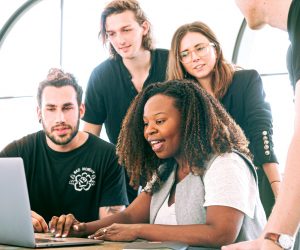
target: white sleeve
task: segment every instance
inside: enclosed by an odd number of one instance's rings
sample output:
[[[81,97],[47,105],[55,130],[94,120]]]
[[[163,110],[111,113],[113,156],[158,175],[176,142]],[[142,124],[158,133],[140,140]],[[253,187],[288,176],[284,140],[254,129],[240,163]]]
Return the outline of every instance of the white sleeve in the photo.
[[[257,187],[255,179],[251,171],[243,159],[235,153],[226,153],[216,158],[211,165],[205,174],[203,180],[205,188],[205,199],[204,206],[206,207],[215,205],[232,207],[239,210],[251,218],[254,217],[256,202],[256,198],[259,193]]]

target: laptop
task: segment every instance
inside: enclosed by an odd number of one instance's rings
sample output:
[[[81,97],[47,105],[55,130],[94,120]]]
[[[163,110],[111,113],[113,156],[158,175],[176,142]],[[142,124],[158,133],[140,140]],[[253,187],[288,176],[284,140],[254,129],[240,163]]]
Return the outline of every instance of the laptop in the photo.
[[[102,243],[104,240],[96,240],[84,238],[56,238],[49,234],[35,234],[32,224],[31,211],[25,175],[23,162],[22,158],[15,157],[17,158],[0,158],[0,199],[1,203],[0,208],[0,244],[11,245],[33,248],[63,246],[86,245]],[[36,236],[42,236],[37,239]]]

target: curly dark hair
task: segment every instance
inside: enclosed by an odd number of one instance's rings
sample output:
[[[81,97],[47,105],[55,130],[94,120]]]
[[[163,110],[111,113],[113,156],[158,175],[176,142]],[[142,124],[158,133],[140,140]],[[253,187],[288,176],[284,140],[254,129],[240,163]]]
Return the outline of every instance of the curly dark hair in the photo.
[[[165,82],[152,84],[147,87],[138,94],[130,106],[124,119],[123,122],[117,145],[117,154],[119,157],[119,163],[125,166],[130,177],[130,185],[135,187],[139,185],[141,178],[149,181],[151,177],[157,170],[159,166],[166,161],[158,158],[147,141],[144,137],[144,124],[143,117],[144,107],[148,100],[153,96],[159,94],[165,95],[174,98],[175,106],[181,113],[181,142],[180,151],[183,156],[191,168],[199,170],[203,172],[205,164],[212,156],[236,150],[252,158],[248,148],[248,142],[242,130],[234,121],[218,101],[196,83],[190,80],[171,80]]]

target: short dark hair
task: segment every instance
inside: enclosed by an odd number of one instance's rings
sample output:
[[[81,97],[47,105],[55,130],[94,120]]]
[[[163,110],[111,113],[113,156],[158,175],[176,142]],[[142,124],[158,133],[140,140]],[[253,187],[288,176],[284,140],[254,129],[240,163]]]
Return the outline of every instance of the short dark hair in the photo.
[[[196,83],[190,80],[172,80],[161,83],[155,83],[148,86],[138,94],[130,106],[123,122],[117,145],[117,152],[120,164],[125,166],[131,179],[131,185],[135,186],[139,185],[140,178],[149,180],[156,171],[160,164],[166,161],[157,157],[144,137],[144,123],[143,118],[144,106],[151,97],[160,94],[174,98],[174,106],[181,112],[181,143],[180,150],[183,156],[190,165],[201,172],[212,155],[217,155],[235,150],[250,156],[250,152],[248,148],[248,142],[242,130],[229,115],[219,102]]]
[[[151,25],[146,15],[136,0],[114,0],[105,6],[105,7],[101,15],[101,19],[99,35],[102,39],[103,44],[105,45],[107,41],[106,28],[106,21],[107,17],[113,14],[117,14],[122,13],[128,10],[133,12],[136,19],[139,25],[142,25],[145,21],[149,23],[149,29],[148,33],[144,36],[142,40],[142,44],[143,48],[147,50],[151,50],[153,41],[152,43]],[[112,57],[116,57],[117,53],[113,46],[110,44],[109,46],[109,50]]]
[[[76,92],[77,96],[77,101],[78,105],[81,105],[83,92],[82,88],[77,82],[77,81],[73,75],[69,73],[65,73],[63,70],[56,68],[51,68],[48,74],[46,79],[39,83],[39,85],[37,95],[37,101],[40,108],[41,106],[42,98],[42,94],[45,87],[51,86],[55,87],[72,86]]]

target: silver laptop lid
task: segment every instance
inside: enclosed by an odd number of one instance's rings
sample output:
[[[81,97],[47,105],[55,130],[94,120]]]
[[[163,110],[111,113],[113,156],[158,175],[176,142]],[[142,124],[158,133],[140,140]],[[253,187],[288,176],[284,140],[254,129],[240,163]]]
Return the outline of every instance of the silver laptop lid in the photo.
[[[0,244],[18,245],[19,246],[34,247],[35,245],[34,233],[31,218],[31,212],[24,169],[22,158],[0,158],[0,199],[1,203],[0,210]]]

